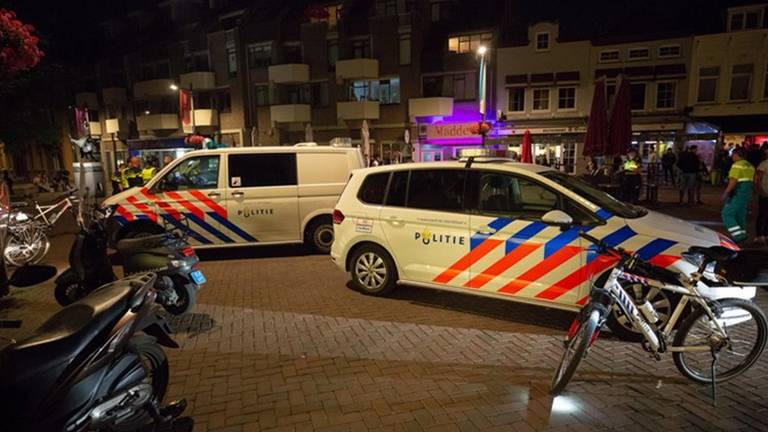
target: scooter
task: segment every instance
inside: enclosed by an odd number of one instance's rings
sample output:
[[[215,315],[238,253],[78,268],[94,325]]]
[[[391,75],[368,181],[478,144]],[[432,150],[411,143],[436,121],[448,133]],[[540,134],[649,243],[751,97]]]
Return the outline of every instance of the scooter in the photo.
[[[178,344],[171,338],[168,324],[157,312],[154,287],[156,276],[150,273],[116,281],[100,288],[85,298],[62,309],[47,321],[28,338],[12,343],[0,351],[0,392],[3,396],[0,411],[3,431],[36,431],[137,430],[148,424],[168,426],[186,409],[186,400],[176,401],[162,407],[162,402],[169,384],[169,367],[167,358],[160,345],[178,349]]]
[[[150,271],[157,273],[157,281],[154,288],[157,292],[157,300],[170,314],[179,315],[191,311],[195,304],[198,291],[206,281],[202,272],[199,268],[199,259],[196,253],[186,240],[184,232],[166,232],[161,234],[120,240],[115,247],[123,262],[123,270],[125,275]],[[93,206],[88,222],[83,221],[79,223],[80,229],[74,240],[69,256],[70,268],[64,271],[55,281],[55,297],[58,303],[65,306],[87,295],[100,286],[116,279],[108,253],[108,243],[106,231],[106,221],[111,215],[111,209]]]

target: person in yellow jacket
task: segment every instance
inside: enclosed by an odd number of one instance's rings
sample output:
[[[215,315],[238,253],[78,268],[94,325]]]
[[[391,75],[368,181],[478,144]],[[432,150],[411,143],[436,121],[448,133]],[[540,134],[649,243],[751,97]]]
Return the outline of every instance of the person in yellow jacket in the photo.
[[[116,194],[124,190],[123,185],[123,172],[125,168],[125,164],[120,164],[116,170],[114,170],[110,176],[110,180],[112,187],[112,193]]]
[[[128,167],[124,170],[123,175],[125,189],[142,186],[144,183],[142,176],[141,161],[138,156],[134,156],[129,159],[129,163]]]
[[[724,223],[734,241],[738,243],[744,243],[747,239],[747,214],[753,191],[753,179],[755,175],[755,168],[748,161],[744,159],[745,153],[742,148],[738,148],[733,151],[732,158],[734,162],[728,174],[728,184],[722,196],[724,204],[721,214]]]
[[[633,203],[637,203],[639,199],[642,180],[641,163],[635,150],[630,150],[628,153],[627,158],[622,167],[623,179],[623,194],[626,201]]]
[[[157,166],[158,164],[157,157],[153,156],[148,156],[145,160],[145,164],[141,172],[142,180],[145,185],[150,180],[151,180],[157,172]]]

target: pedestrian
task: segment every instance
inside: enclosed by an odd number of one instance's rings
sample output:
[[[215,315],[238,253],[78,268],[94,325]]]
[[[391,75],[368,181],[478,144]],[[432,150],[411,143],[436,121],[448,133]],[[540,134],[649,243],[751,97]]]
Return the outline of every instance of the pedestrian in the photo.
[[[695,205],[694,196],[696,192],[698,178],[700,167],[700,161],[696,151],[696,146],[691,146],[681,153],[677,161],[677,165],[680,170],[679,193],[679,205],[683,205],[686,194],[688,205]]]
[[[628,153],[627,158],[622,167],[623,178],[622,185],[624,199],[629,202],[635,204],[638,202],[639,198],[642,180],[641,163],[635,150],[630,150]]]
[[[700,158],[700,163],[699,176],[697,180],[696,189],[696,203],[699,205],[705,204],[704,203],[701,198],[702,185],[709,181],[709,171],[707,166],[705,162]]]
[[[122,180],[123,172],[127,166],[123,163],[121,163],[116,170],[114,170],[110,177],[112,188],[112,193],[115,194],[121,192],[123,189],[122,184]]]
[[[145,158],[144,166],[141,171],[141,175],[143,184],[148,183],[154,176],[157,172],[158,169],[157,166],[159,163],[157,156],[150,155]]]
[[[123,184],[126,189],[134,187],[139,187],[143,185],[141,162],[140,158],[138,156],[134,156],[129,159],[128,167],[123,171]]]
[[[756,231],[756,241],[764,243],[768,243],[768,143],[763,143],[762,147],[764,159],[757,168],[754,185],[758,192],[758,211]]]
[[[675,182],[675,174],[674,167],[677,161],[677,157],[671,148],[667,148],[667,149],[662,157],[662,161],[661,162],[664,174],[664,179],[665,183],[670,184]]]
[[[9,170],[5,170],[3,174],[3,181],[6,185],[8,189],[9,196],[12,196],[14,192],[13,191],[13,180]]]
[[[717,186],[721,184],[721,180],[723,171],[724,163],[724,158],[727,153],[722,149],[715,151],[713,159],[713,164],[712,169],[710,172],[710,181],[712,186]]]
[[[655,146],[651,145],[649,149],[648,163],[647,170],[647,179],[649,184],[656,184],[658,175],[659,161]]]
[[[764,153],[757,144],[750,144],[745,159],[754,167],[758,167],[764,158]]]
[[[732,158],[734,162],[728,174],[728,185],[723,193],[722,198],[724,205],[721,214],[724,223],[734,241],[741,244],[747,240],[747,213],[753,190],[753,181],[755,174],[755,168],[745,159],[746,151],[742,148],[733,149]]]

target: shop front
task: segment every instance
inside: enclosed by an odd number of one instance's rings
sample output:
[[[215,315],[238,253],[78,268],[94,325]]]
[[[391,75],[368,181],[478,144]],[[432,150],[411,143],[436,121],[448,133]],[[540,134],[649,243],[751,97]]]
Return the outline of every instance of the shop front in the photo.
[[[577,124],[558,126],[527,125],[523,122],[505,127],[500,127],[492,134],[490,141],[499,144],[507,149],[509,155],[515,157],[521,155],[523,138],[527,130],[530,134],[534,164],[550,166],[568,173],[577,174],[585,168],[580,157],[587,127]]]
[[[477,122],[461,121],[463,122],[438,121],[436,122],[418,124],[418,140],[414,149],[415,160],[424,162],[454,160],[459,159],[464,151],[471,150],[480,150],[487,149],[487,154],[502,156],[507,156],[507,148],[502,143],[494,142],[490,134],[484,147],[482,137],[472,131]]]

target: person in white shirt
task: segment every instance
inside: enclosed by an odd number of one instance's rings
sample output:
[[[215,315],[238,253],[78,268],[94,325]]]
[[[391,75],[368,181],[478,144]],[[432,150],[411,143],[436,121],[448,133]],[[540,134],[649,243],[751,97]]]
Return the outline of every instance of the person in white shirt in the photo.
[[[764,154],[764,160],[758,165],[755,177],[755,188],[758,192],[759,197],[758,206],[758,214],[756,228],[756,241],[768,243],[768,142],[764,142],[761,149]]]

